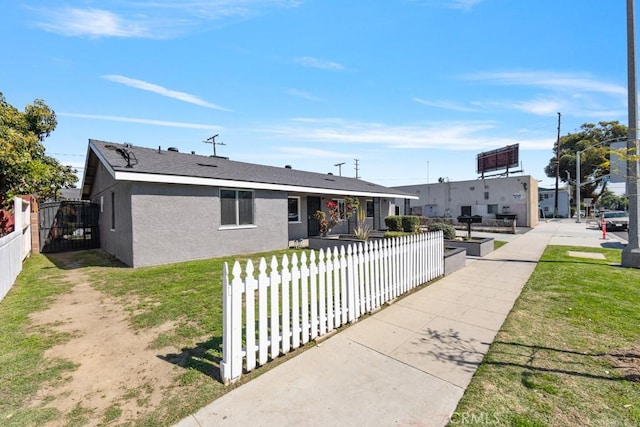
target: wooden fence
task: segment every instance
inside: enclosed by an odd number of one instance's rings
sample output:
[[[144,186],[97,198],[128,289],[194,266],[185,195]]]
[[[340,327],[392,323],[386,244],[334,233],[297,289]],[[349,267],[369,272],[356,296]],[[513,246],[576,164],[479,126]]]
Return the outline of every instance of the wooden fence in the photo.
[[[30,213],[31,209],[30,202],[17,197],[14,197],[14,231],[0,238],[0,301],[4,298],[11,288],[22,269],[22,265],[23,261],[31,251],[31,228]]]
[[[244,269],[236,260],[232,269],[225,263],[223,270],[223,358],[220,365],[221,377],[226,384],[237,380],[244,370],[248,372],[347,323],[354,322],[362,315],[374,311],[387,302],[411,290],[444,274],[444,243],[442,231],[366,242],[326,251],[304,253],[299,257],[294,253],[290,260],[285,254],[280,262],[273,256],[268,267],[264,257],[259,262],[256,270],[249,259]]]

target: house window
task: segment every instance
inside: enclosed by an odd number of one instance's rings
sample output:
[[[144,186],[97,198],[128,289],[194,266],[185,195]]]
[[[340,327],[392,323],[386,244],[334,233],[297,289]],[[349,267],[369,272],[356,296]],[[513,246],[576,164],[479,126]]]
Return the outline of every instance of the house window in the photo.
[[[288,197],[288,222],[292,223],[296,223],[300,222],[300,197]]]
[[[373,200],[366,200],[366,214],[367,218],[372,218],[374,215],[374,204]]]
[[[496,204],[489,204],[487,208],[487,213],[490,214],[497,214],[498,212],[498,205]]]
[[[116,224],[115,204],[115,192],[111,192],[111,230],[115,230]]]
[[[345,208],[345,203],[344,199],[336,199],[332,200],[337,204],[338,211],[338,215],[339,219],[343,220],[346,219],[345,216],[346,209]]]
[[[254,222],[254,196],[253,191],[243,190],[238,190],[220,189],[221,211],[221,226],[233,226],[252,225]]]
[[[487,200],[489,199],[489,192],[484,192],[484,199]]]

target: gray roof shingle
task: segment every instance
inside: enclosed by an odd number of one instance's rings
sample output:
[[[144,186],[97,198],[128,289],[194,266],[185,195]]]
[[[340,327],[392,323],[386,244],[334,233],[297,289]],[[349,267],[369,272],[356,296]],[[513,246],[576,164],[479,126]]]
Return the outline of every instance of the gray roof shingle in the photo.
[[[377,193],[387,196],[393,195],[399,198],[416,198],[398,189],[393,189],[358,179],[291,169],[234,161],[225,158],[183,153],[159,149],[153,149],[124,144],[89,139],[89,157],[95,149],[115,172],[122,172],[171,176],[203,178],[237,181],[239,186],[243,183],[259,183],[288,186],[306,187],[321,190],[349,191],[356,195],[360,193]],[[97,162],[88,159],[85,174],[85,187],[92,182],[90,175]],[[123,150],[130,151],[132,167],[127,167],[127,161],[122,154]],[[83,195],[88,195],[89,189],[83,188]]]

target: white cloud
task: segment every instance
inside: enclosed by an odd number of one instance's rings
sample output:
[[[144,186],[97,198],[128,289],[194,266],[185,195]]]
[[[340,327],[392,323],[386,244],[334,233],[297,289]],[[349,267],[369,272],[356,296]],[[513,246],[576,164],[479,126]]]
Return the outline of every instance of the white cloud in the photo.
[[[407,125],[395,125],[349,121],[338,119],[296,118],[285,124],[256,129],[256,131],[279,136],[279,139],[294,141],[298,143],[329,144],[380,145],[394,149],[422,149],[429,148],[455,151],[460,150],[477,150],[490,149],[516,143],[527,149],[549,149],[549,140],[545,138],[533,138],[525,139],[496,135],[500,130],[496,121],[437,122]],[[494,135],[487,134],[491,131]]]
[[[430,101],[415,97],[411,99],[415,102],[428,106],[443,109],[456,111],[463,112],[478,112],[479,110],[475,108],[467,107],[463,105],[458,104],[451,101]]]
[[[220,27],[251,18],[270,8],[288,8],[300,6],[301,0],[220,0],[204,1],[200,0],[190,1],[160,0],[152,1],[122,2],[118,0],[105,0],[100,2],[100,9],[67,6],[58,8],[50,7],[32,10],[40,15],[35,25],[44,30],[66,36],[79,37],[89,37],[172,38],[199,28],[216,26]]]
[[[203,100],[197,96],[182,92],[168,89],[162,86],[140,80],[134,79],[119,75],[105,75],[101,78],[114,82],[138,89],[155,93],[167,97],[208,108],[227,111],[231,111],[230,110]]]
[[[310,93],[302,91],[295,89],[289,89],[285,91],[285,93],[292,96],[301,98],[312,101],[324,101]]]
[[[143,23],[139,22],[128,21],[109,11],[98,9],[81,9],[68,7],[58,10],[50,10],[47,14],[47,21],[36,23],[37,26],[47,31],[69,36],[108,37],[149,37],[149,29]]]
[[[512,108],[528,113],[539,115],[548,115],[555,114],[559,111],[563,111],[563,105],[561,102],[551,99],[536,98],[532,100],[517,102],[511,104],[511,108]]]
[[[626,96],[627,90],[625,86],[610,83],[597,80],[587,75],[581,75],[565,73],[544,72],[532,71],[516,71],[514,72],[484,72],[466,75],[462,78],[469,80],[483,81],[498,85],[525,86],[531,86],[557,90],[565,92],[577,91],[602,93],[612,95],[622,95]]]
[[[449,0],[445,2],[445,6],[454,9],[458,9],[466,11],[470,11],[475,5],[479,4],[482,0]]]
[[[56,113],[58,116],[76,118],[95,120],[102,120],[129,123],[134,123],[148,125],[168,127],[186,128],[191,129],[218,130],[222,129],[222,127],[213,125],[181,122],[168,121],[149,119],[125,117],[108,115],[100,115],[77,113],[67,113],[64,112],[60,113]]]
[[[305,159],[312,158],[342,158],[346,156],[343,152],[332,151],[323,149],[295,146],[287,146],[285,147],[276,147],[275,149],[279,152],[283,154],[287,158],[301,158]]]
[[[332,70],[344,70],[345,68],[344,66],[338,63],[320,59],[318,58],[307,56],[295,58],[295,62],[300,65],[307,67],[323,69]]]
[[[408,0],[413,3],[423,4],[428,6],[432,6],[452,9],[461,10],[466,12],[470,12],[474,6],[480,3],[485,0]]]

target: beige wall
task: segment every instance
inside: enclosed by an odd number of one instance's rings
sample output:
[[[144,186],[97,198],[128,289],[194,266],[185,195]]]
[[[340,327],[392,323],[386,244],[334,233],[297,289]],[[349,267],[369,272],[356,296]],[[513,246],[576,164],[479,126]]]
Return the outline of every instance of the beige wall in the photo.
[[[532,227],[538,224],[538,186],[536,180],[527,175],[502,178],[495,178],[428,184],[424,184],[394,187],[410,194],[418,196],[420,200],[411,200],[410,205],[413,213],[431,217],[450,217],[454,218],[462,214],[462,206],[471,206],[471,215],[480,215],[487,218],[495,218],[495,212],[517,214],[517,226]],[[412,212],[404,212],[404,203],[400,199],[395,202],[400,208],[400,213],[411,214]]]

